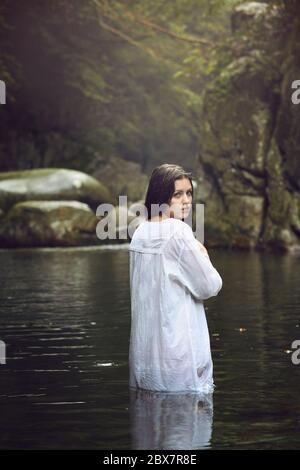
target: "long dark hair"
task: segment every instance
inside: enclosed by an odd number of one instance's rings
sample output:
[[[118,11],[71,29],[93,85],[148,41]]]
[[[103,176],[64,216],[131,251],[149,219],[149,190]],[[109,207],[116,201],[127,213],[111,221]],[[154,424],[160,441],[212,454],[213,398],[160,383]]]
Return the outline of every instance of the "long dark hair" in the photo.
[[[169,204],[175,189],[175,180],[185,178],[189,178],[192,188],[192,197],[193,195],[192,173],[184,170],[184,168],[178,165],[172,164],[162,164],[154,169],[151,175],[145,199],[145,205],[147,212],[145,216],[149,219],[154,216],[159,214],[163,211],[150,206],[153,204]]]

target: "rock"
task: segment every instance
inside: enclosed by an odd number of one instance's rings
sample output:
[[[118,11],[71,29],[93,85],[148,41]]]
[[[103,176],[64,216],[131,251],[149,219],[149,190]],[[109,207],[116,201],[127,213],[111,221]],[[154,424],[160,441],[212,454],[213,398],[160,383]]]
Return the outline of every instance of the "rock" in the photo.
[[[2,247],[24,247],[47,246],[71,246],[91,244],[99,244],[96,234],[96,225],[99,221],[88,205],[77,201],[27,201],[15,204],[9,211],[1,222],[0,231],[0,243]]]
[[[0,233],[0,247],[66,246],[95,245],[99,244],[128,243],[130,239],[129,226],[133,234],[135,228],[139,225],[140,221],[137,215],[124,207],[115,207],[111,213],[97,217],[87,204],[76,201],[26,201],[15,204],[1,220]],[[99,236],[97,229],[98,223],[103,221],[104,231],[107,231],[108,224],[112,228],[113,236],[109,238]]]
[[[279,110],[278,108],[277,123],[275,134],[276,142],[282,154],[282,170],[287,175],[289,183],[293,189],[300,190],[300,161],[299,157],[300,153],[300,104],[294,104],[291,98],[294,91],[291,86],[295,79],[300,80],[300,60],[299,56],[300,46],[300,31],[298,35],[294,34],[288,46],[290,51],[283,64],[284,75],[281,87],[281,100]]]
[[[110,239],[103,238],[103,240],[110,241],[114,240],[114,239],[118,242],[130,242],[130,238],[129,227],[132,227],[132,230],[138,226],[139,222],[139,218],[135,213],[130,211],[130,207],[120,206],[116,206],[108,214],[96,213],[100,216],[103,223],[98,226],[97,230],[98,238],[102,240],[102,236],[106,238],[106,233],[109,229],[114,238],[108,238]]]
[[[297,236],[297,229],[300,225],[299,218],[300,213],[298,203],[299,196],[290,192],[286,186],[284,175],[282,168],[282,159],[275,141],[273,138],[268,155],[267,167],[268,175],[268,185],[266,189],[267,206],[268,208],[265,219],[265,224],[262,241],[264,245],[275,249],[284,251],[289,249],[298,244]]]
[[[264,193],[266,178],[266,153],[272,120],[271,101],[277,98],[268,90],[273,89],[273,82],[264,76],[263,70],[251,57],[232,62],[222,73],[220,77],[209,87],[205,99],[204,123],[202,127],[201,138],[201,152],[199,158],[202,169],[202,181],[206,180],[206,186],[210,185],[209,197],[206,202],[205,215],[205,223],[215,228],[210,233],[216,230],[220,235],[222,227],[213,221],[223,219],[222,226],[226,228],[226,237],[221,237],[220,242],[223,246],[226,240],[229,246],[235,245],[240,247],[255,246],[260,236],[263,218],[264,200]]]
[[[279,250],[292,250],[300,244],[300,106],[291,102],[291,82],[300,78],[300,33],[299,22],[295,21],[288,31],[285,17],[280,18],[280,9],[256,2],[249,2],[235,7],[232,19],[236,34],[237,47],[233,49],[232,59],[226,67],[222,67],[207,88],[204,99],[200,138],[201,146],[197,179],[200,192],[196,199],[205,203],[205,240],[208,246],[251,247]],[[257,29],[252,31],[250,26],[255,23]]]
[[[17,202],[39,200],[76,200],[86,203],[94,209],[102,202],[112,202],[112,197],[106,186],[87,174],[75,170],[50,168],[48,169],[40,169],[21,171],[0,173],[0,208],[5,212]]]
[[[268,4],[260,2],[247,2],[236,6],[233,13],[231,17],[231,22],[233,31],[236,31],[242,28],[244,31],[248,24],[260,18],[265,16],[268,11]]]
[[[96,178],[105,181],[106,185],[115,199],[115,203],[118,204],[118,199],[119,195],[127,195],[128,203],[138,200],[144,197],[148,182],[148,176],[141,172],[140,165],[134,162],[130,162],[116,156],[113,156],[103,162],[100,158],[94,162],[88,171]]]

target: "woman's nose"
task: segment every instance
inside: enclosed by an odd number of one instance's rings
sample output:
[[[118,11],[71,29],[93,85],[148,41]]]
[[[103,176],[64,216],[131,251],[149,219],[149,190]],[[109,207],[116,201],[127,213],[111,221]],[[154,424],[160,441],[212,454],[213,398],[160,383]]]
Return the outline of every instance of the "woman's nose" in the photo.
[[[189,197],[186,192],[185,194],[184,192],[183,197],[183,202],[189,202]]]

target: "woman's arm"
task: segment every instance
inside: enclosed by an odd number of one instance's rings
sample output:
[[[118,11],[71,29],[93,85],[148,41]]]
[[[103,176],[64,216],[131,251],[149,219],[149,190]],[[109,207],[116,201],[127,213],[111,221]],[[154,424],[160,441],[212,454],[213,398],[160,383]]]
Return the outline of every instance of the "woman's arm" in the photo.
[[[171,272],[171,276],[181,284],[185,286],[196,299],[204,300],[217,295],[222,287],[222,278],[212,264],[206,249],[195,237],[190,227],[184,224],[182,231],[172,241],[166,250],[166,256],[171,261],[170,268],[172,267],[174,260],[178,268]]]
[[[205,247],[199,240],[195,239],[196,241],[199,245],[200,250],[203,254],[207,255],[208,258],[209,256],[209,255],[206,248]]]

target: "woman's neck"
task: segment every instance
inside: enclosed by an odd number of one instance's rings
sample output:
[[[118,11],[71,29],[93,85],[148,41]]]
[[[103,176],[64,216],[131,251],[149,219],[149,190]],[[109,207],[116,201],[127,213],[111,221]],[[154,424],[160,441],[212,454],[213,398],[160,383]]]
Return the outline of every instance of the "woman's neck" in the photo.
[[[170,218],[166,216],[155,216],[151,218],[150,221],[160,221]]]

